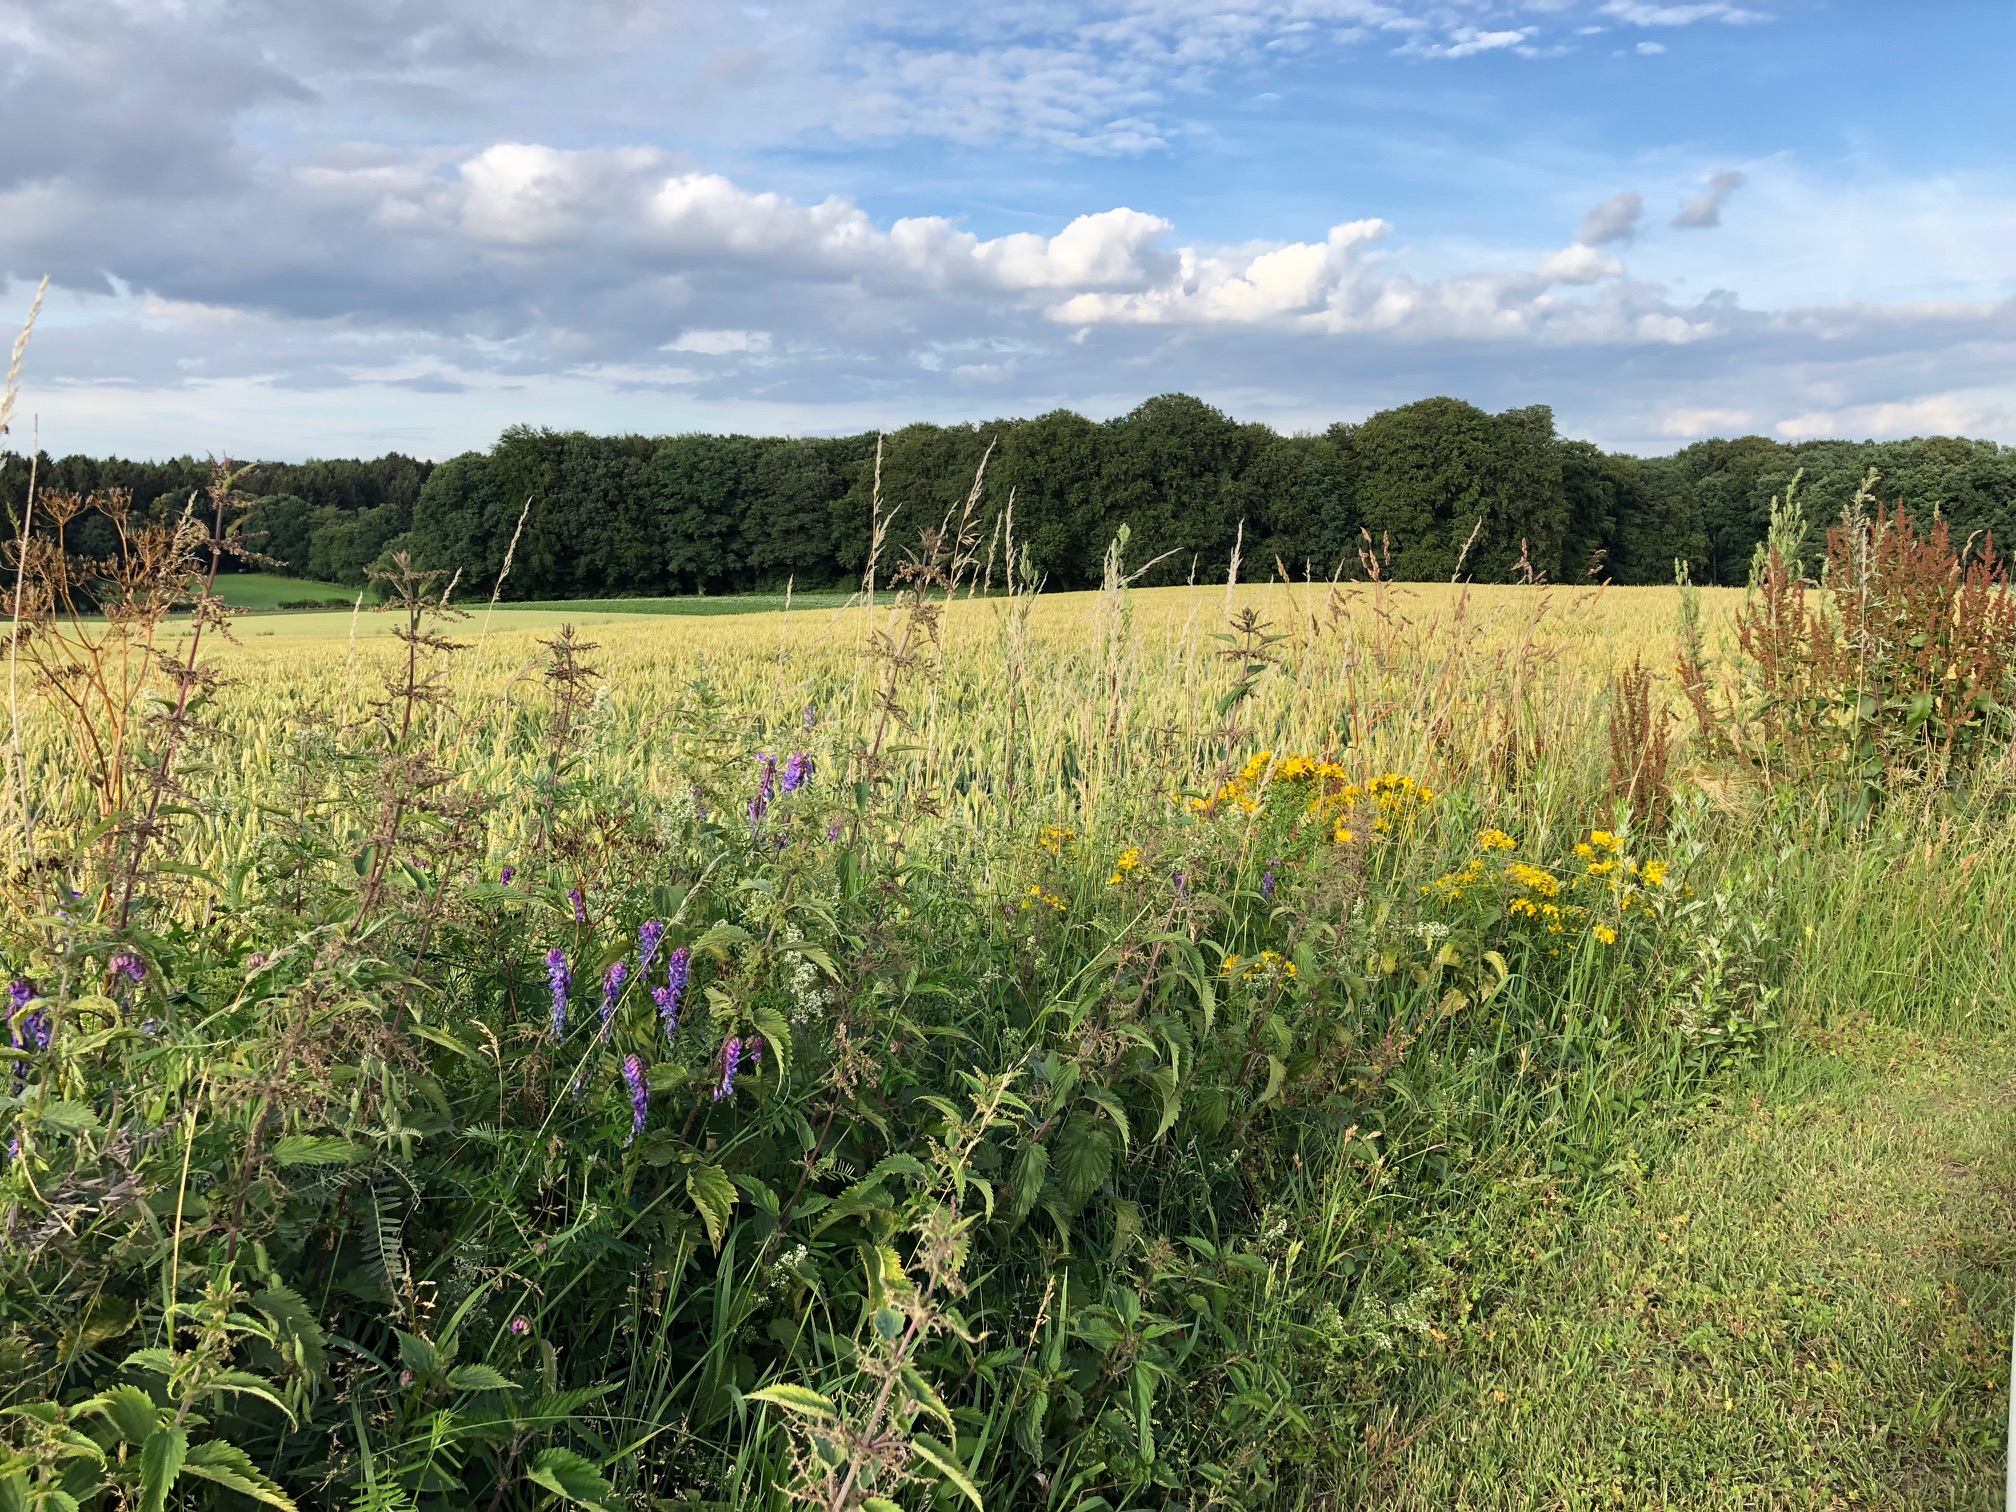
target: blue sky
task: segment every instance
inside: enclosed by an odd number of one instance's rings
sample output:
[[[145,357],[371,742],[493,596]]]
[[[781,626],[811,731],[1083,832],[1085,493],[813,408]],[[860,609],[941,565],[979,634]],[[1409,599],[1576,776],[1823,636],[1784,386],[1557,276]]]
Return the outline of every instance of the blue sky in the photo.
[[[1180,387],[1247,418],[1309,428],[1438,392],[1493,406],[1552,403],[1565,432],[1649,452],[1707,435],[1843,436],[1968,433],[2016,443],[2016,7],[1999,0],[1095,0],[966,4],[833,0],[767,5],[441,0],[37,0],[0,6],[0,254],[13,312],[51,275],[16,430],[37,414],[50,450],[247,455],[454,454],[517,422],[604,430],[822,432],[1072,408],[1103,416]]]

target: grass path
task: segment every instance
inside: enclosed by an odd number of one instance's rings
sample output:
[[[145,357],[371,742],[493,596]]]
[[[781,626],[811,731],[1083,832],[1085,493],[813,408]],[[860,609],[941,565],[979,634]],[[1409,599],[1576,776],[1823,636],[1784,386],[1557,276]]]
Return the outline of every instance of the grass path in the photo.
[[[1799,1039],[1773,1064],[1748,1074],[1729,1098],[1644,1150],[1582,1225],[1567,1252],[1535,1268],[1525,1290],[1479,1324],[1413,1398],[1420,1408],[1395,1434],[1371,1489],[1376,1504],[1400,1508],[2001,1508],[2012,1278],[2016,1270],[2016,1038],[1929,1038],[1863,1026]]]

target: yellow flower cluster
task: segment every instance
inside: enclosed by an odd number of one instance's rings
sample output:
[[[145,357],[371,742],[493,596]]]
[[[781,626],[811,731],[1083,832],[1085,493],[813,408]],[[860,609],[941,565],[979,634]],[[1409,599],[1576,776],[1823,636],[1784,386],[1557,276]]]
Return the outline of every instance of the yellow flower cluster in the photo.
[[[1502,830],[1490,829],[1478,835],[1475,853],[1461,869],[1446,873],[1420,891],[1445,903],[1459,902],[1469,890],[1495,881],[1515,891],[1504,906],[1509,917],[1539,925],[1549,934],[1560,935],[1585,929],[1601,945],[1613,945],[1619,936],[1615,924],[1591,921],[1597,908],[1622,920],[1637,912],[1650,918],[1658,913],[1651,895],[1667,887],[1668,867],[1664,861],[1639,862],[1627,855],[1625,841],[1614,833],[1596,829],[1573,849],[1583,865],[1581,874],[1563,878],[1547,868],[1521,860],[1507,859],[1495,866],[1487,858],[1490,853],[1516,851],[1516,842]]]
[[[1020,906],[1024,911],[1039,905],[1046,906],[1061,914],[1069,909],[1067,901],[1063,896],[1040,885],[1032,884]]]
[[[1274,951],[1268,950],[1249,960],[1237,954],[1228,954],[1221,967],[1221,975],[1227,978],[1237,977],[1239,981],[1250,982],[1258,980],[1293,980],[1299,975],[1296,966]]]
[[[1128,847],[1116,860],[1113,873],[1108,880],[1108,886],[1116,886],[1122,884],[1131,873],[1141,866],[1141,851],[1136,847]]]
[[[1330,838],[1339,845],[1355,842],[1364,824],[1360,808],[1369,807],[1370,832],[1391,835],[1417,816],[1436,796],[1433,790],[1400,773],[1385,773],[1360,783],[1352,781],[1343,766],[1299,752],[1277,759],[1271,750],[1256,753],[1208,799],[1191,799],[1191,811],[1205,815],[1231,807],[1250,814],[1261,810],[1269,784],[1280,784],[1287,792],[1313,788],[1304,801],[1306,812],[1330,824]]]
[[[1042,850],[1054,857],[1061,857],[1065,850],[1069,848],[1076,838],[1075,832],[1069,828],[1058,826],[1047,826],[1039,832],[1035,842],[1038,849]]]

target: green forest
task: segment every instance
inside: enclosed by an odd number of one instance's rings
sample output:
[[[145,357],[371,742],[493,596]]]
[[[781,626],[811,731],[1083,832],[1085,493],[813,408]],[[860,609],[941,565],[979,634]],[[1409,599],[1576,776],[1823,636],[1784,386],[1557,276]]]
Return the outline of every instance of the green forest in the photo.
[[[1946,436],[1895,442],[1703,440],[1661,458],[1615,453],[1560,435],[1546,405],[1490,413],[1452,398],[1430,398],[1314,433],[1286,435],[1173,393],[1104,423],[1061,410],[1031,419],[904,427],[882,437],[881,498],[893,542],[963,501],[986,454],[983,531],[1012,506],[1013,537],[1050,588],[1095,585],[1109,541],[1126,524],[1131,564],[1159,559],[1142,582],[1223,579],[1238,543],[1242,577],[1365,577],[1370,553],[1383,575],[1403,580],[1668,582],[1682,558],[1698,584],[1742,583],[1777,496],[1797,477],[1809,519],[1830,520],[1873,466],[1880,496],[1924,520],[1943,514],[1957,538],[2006,541],[2016,529],[2016,447]],[[361,585],[373,563],[402,548],[424,565],[460,569],[468,583],[494,584],[527,500],[532,503],[504,596],[527,600],[738,592],[856,581],[868,551],[878,437],[610,436],[514,426],[491,448],[434,464],[403,456],[253,465],[240,488],[261,501],[244,521],[255,550],[291,576]],[[209,477],[207,461],[138,462],[73,456],[39,461],[40,486],[82,492],[123,487],[146,508],[176,507]],[[18,521],[29,477],[25,458],[7,457],[0,488]],[[73,546],[89,554],[105,522],[85,517]]]

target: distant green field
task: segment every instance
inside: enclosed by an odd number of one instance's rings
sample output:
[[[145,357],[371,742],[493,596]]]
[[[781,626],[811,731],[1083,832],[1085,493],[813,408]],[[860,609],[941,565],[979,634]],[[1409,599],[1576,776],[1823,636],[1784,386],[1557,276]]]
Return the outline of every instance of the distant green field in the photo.
[[[226,573],[216,579],[216,592],[228,605],[248,609],[269,609],[312,601],[318,604],[349,606],[355,601],[356,590],[333,584],[264,573]]]

